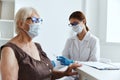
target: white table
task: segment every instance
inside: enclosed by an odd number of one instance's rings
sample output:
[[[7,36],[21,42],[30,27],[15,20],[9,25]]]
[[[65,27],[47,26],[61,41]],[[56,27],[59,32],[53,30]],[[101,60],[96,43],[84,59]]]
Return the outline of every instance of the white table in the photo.
[[[80,80],[120,80],[120,70],[100,70],[84,65],[82,65],[82,67],[77,68],[78,73],[81,75]],[[62,71],[66,70],[67,67],[65,67],[63,68],[59,70]],[[65,80],[66,77],[62,77],[64,78],[58,79],[59,80]],[[120,62],[119,64],[115,64],[115,65],[119,65],[120,67]]]
[[[84,65],[83,66],[78,68],[77,70],[78,72],[81,76],[80,80],[120,80],[120,70],[100,70]]]

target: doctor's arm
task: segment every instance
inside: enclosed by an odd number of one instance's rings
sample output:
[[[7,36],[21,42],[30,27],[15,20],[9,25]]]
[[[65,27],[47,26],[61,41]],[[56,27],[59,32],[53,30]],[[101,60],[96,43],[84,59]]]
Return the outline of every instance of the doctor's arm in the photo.
[[[18,64],[13,51],[12,49],[8,47],[4,47],[1,52],[1,72],[2,80],[17,80],[18,78]]]
[[[70,58],[69,54],[70,56],[69,51],[70,43],[71,45],[69,38],[66,42],[65,46],[63,50],[62,55],[67,58]]]
[[[96,39],[95,43],[92,45],[91,52],[89,58],[88,62],[89,61],[99,61],[100,57],[100,46],[99,39]]]
[[[74,60],[71,60],[70,57],[70,52],[69,54],[70,50],[69,52],[70,48],[69,50],[71,43],[70,39],[69,38],[66,42],[64,49],[62,53],[63,56],[59,56],[58,55],[57,60],[60,61],[61,65],[63,65],[67,66],[71,64],[72,63],[74,63]]]

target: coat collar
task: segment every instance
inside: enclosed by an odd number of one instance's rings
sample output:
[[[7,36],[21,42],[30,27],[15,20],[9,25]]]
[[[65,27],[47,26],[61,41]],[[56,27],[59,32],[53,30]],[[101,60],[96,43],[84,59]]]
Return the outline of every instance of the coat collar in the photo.
[[[90,31],[88,31],[83,39],[82,41],[81,39],[81,43],[84,43],[82,42],[87,41],[88,42],[90,38],[91,34]],[[74,40],[74,42],[77,48],[79,49],[79,44],[78,44],[80,41],[77,36],[78,35],[76,35],[72,37],[72,40]]]
[[[87,42],[90,38],[90,34],[91,35],[90,31],[88,31],[82,41],[86,40]],[[78,35],[76,35],[72,37],[72,40],[79,40],[77,36]]]

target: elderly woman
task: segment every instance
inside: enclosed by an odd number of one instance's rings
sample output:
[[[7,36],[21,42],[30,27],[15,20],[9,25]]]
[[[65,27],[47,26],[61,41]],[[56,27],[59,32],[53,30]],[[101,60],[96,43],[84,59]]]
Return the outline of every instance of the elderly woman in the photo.
[[[15,17],[16,28],[17,36],[16,36],[7,43],[1,47],[1,68],[2,80],[52,80],[60,78],[64,76],[69,76],[77,74],[77,72],[72,72],[72,69],[74,69],[80,66],[79,64],[74,64],[70,66],[69,66],[67,70],[62,72],[63,71],[54,71],[51,62],[45,53],[42,49],[40,45],[37,43],[32,42],[32,39],[38,35],[39,33],[39,31],[41,19],[39,15],[35,9],[27,7],[28,8],[21,8],[17,13]]]

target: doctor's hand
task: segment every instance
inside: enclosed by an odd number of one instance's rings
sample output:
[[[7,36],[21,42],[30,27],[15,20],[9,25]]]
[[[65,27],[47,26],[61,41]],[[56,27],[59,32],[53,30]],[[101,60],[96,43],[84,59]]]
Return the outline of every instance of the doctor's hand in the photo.
[[[71,64],[71,63],[75,63],[73,62],[75,61],[62,56],[57,56],[57,60],[60,61],[61,65],[63,65],[67,66]]]
[[[71,64],[73,65],[68,66],[67,70],[63,73],[67,76],[77,75],[79,73],[75,71],[73,72],[72,73],[73,68],[74,70],[78,67],[81,67],[83,65],[76,63]]]

